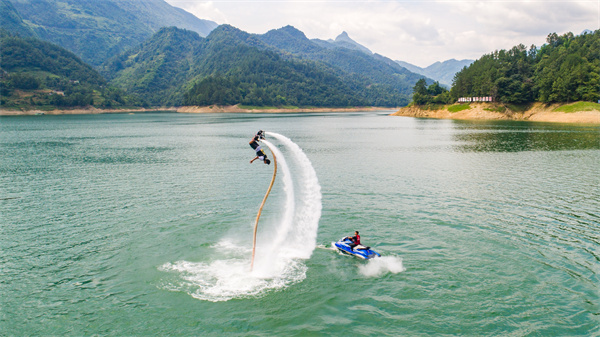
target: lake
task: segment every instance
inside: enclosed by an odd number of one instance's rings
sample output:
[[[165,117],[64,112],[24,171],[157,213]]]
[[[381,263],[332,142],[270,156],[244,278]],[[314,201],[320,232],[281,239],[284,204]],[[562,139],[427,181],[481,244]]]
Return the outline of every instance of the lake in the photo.
[[[498,121],[460,121],[407,118],[368,112],[362,113],[264,114],[186,114],[164,113],[62,116],[0,117],[0,335],[15,335],[341,336],[346,334],[400,336],[451,335],[553,336],[600,335],[600,126]],[[274,169],[256,160],[248,142],[259,129],[267,130],[267,141],[279,152],[277,178],[259,220],[255,268],[250,272],[253,227]],[[330,243],[357,230],[365,243],[383,256],[369,262],[335,252]]]

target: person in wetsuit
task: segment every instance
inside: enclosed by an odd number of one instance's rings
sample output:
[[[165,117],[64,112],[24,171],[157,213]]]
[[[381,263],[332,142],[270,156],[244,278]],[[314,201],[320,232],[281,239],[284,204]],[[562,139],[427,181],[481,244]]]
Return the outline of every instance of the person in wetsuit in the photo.
[[[257,159],[258,159],[262,160],[265,164],[270,165],[270,160],[268,159],[266,154],[258,142],[260,139],[264,139],[264,131],[260,130],[253,138],[249,143],[249,144],[256,153],[256,157],[251,160],[250,163],[252,163]]]

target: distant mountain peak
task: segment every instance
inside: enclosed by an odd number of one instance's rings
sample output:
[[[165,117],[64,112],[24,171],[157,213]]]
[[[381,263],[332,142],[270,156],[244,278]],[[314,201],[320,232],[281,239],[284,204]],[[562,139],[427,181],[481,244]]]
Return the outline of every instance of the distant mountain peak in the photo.
[[[302,54],[305,53],[315,52],[315,50],[321,48],[308,39],[303,32],[292,26],[289,25],[281,28],[270,30],[266,34],[257,36],[258,39],[267,44],[289,52]]]
[[[438,61],[424,68],[402,61],[395,61],[396,63],[412,72],[426,76],[440,82],[440,84],[451,86],[455,74],[464,67],[469,65],[474,61],[469,59],[457,60],[453,58],[442,62]]]
[[[350,37],[346,31],[343,31],[342,33],[335,38],[335,40],[330,40],[328,41],[337,45],[345,48],[358,50],[365,53],[369,55],[373,54],[369,49],[358,43],[352,39]]]
[[[341,34],[336,37],[335,41],[350,41],[354,42],[349,36],[346,31],[343,31]]]
[[[276,30],[277,31],[283,32],[296,38],[305,39],[307,39],[306,35],[304,33],[293,26],[289,25],[288,25]]]

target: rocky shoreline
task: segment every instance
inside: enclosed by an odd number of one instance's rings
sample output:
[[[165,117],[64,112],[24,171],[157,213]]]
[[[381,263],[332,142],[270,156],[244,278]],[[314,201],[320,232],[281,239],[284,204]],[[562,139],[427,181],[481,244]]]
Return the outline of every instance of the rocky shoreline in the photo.
[[[253,109],[241,108],[236,105],[232,106],[189,106],[177,108],[177,112],[184,113],[288,113],[317,112],[349,112],[372,111],[389,111],[395,109],[389,108],[365,107],[339,108],[265,108]]]
[[[168,111],[182,113],[291,113],[314,112],[349,112],[372,111],[389,111],[395,109],[389,108],[363,107],[345,108],[272,108],[252,109],[242,108],[235,105],[233,106],[192,106],[139,109],[100,109],[92,107],[88,108],[68,109],[59,109],[47,111],[43,110],[16,110],[0,109],[0,116],[21,116],[44,115],[66,115],[89,114],[131,113],[139,112]]]
[[[478,120],[505,120],[528,121],[544,122],[567,123],[600,124],[600,110],[565,112],[552,111],[562,104],[549,104],[535,103],[528,109],[524,111],[513,111],[509,108],[505,106],[503,112],[498,111],[503,106],[497,103],[471,103],[467,109],[456,112],[452,112],[448,110],[449,106],[445,106],[434,110],[423,109],[415,106],[405,107],[392,114],[394,116],[445,119]]]
[[[600,110],[565,112],[552,111],[562,104],[546,104],[538,103],[534,104],[528,109],[524,111],[514,111],[497,103],[471,103],[467,109],[455,112],[448,111],[450,106],[445,106],[435,109],[428,109],[412,106],[401,108],[390,115],[422,118],[476,120],[511,120],[544,122],[600,124]],[[99,109],[94,107],[73,109],[59,109],[47,111],[41,110],[16,110],[0,109],[0,116],[62,115],[93,114],[128,113],[162,111],[167,111],[181,113],[272,113],[337,112],[384,111],[390,111],[390,108],[363,107],[347,108],[272,108],[248,109],[235,106],[192,106],[160,108],[120,109]]]
[[[148,109],[143,108],[135,109],[100,109],[92,107],[87,108],[67,109],[43,110],[16,110],[0,109],[0,116],[21,116],[44,115],[69,115],[92,114],[103,114],[120,113],[141,112],[164,111],[171,111],[176,112],[176,109],[172,108]]]

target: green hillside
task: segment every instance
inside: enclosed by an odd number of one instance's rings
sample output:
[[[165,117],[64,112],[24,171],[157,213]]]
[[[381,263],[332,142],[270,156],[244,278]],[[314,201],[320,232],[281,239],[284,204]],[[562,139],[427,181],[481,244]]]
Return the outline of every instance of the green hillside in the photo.
[[[231,26],[223,25],[214,30],[206,39],[195,33],[171,27],[162,29],[150,39],[139,47],[111,60],[104,66],[103,71],[113,83],[130,93],[136,93],[145,98],[152,104],[186,105],[243,104],[258,106],[273,105],[318,106],[353,106],[366,105],[366,101],[353,94],[351,89],[346,85],[326,67],[313,62],[294,59],[284,59],[253,36]]]
[[[0,27],[24,37],[30,37],[37,36],[33,29],[23,22],[23,19],[12,3],[8,0],[0,0],[0,13],[2,13],[2,18],[0,21]]]
[[[466,96],[494,96],[495,100],[505,103],[524,104],[534,102],[542,102],[546,103],[559,102],[587,101],[596,102],[600,97],[600,30],[576,36],[570,33],[559,36],[555,33],[548,35],[547,43],[539,48],[532,46],[528,49],[522,44],[514,47],[509,50],[501,50],[485,55],[466,68],[456,74],[451,92],[454,99]]]
[[[153,105],[182,105],[184,89],[197,71],[197,63],[199,48],[203,40],[197,33],[172,27],[160,29],[151,39],[146,41],[140,46],[108,61],[101,69],[101,73],[115,85],[131,93],[144,97]]]
[[[380,55],[368,53],[355,46],[351,48],[343,47],[349,44],[331,43],[329,47],[321,41],[308,40],[302,32],[291,26],[287,26],[280,29],[270,31],[263,35],[257,36],[260,40],[267,44],[300,57],[320,62],[337,69],[341,78],[358,93],[368,99],[371,105],[382,106],[401,106],[407,104],[414,85],[422,76],[415,74],[400,66],[391,60]]]
[[[1,61],[0,74],[0,100],[3,108],[14,109],[22,108],[27,109],[45,109],[94,106],[101,107],[118,107],[143,105],[141,101],[123,95],[121,90],[108,86],[106,80],[96,71],[72,53],[56,45],[34,38],[25,38],[14,36],[0,28],[0,57]]]
[[[178,8],[171,6],[162,0],[127,1],[115,0],[98,0],[92,1],[70,0],[1,0],[4,7],[12,4],[26,26],[42,39],[56,44],[73,52],[86,62],[94,66],[98,66],[109,58],[137,45],[148,38],[162,27],[167,26],[177,26],[195,31],[205,36],[218,25],[214,22],[200,19]],[[10,31],[16,32],[11,21],[2,20],[2,27]]]
[[[165,103],[171,105],[242,104],[260,106],[270,105],[277,106],[398,106],[407,105],[411,88],[419,77],[390,62],[393,66],[388,66],[385,61],[357,50],[342,48],[326,49],[307,39],[303,33],[292,28],[260,35],[250,34],[228,25],[221,25],[204,38],[194,33],[172,27],[162,29],[150,39],[138,47],[108,61],[102,68],[102,73],[114,84],[130,93],[139,94],[153,104]]]

